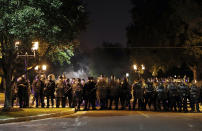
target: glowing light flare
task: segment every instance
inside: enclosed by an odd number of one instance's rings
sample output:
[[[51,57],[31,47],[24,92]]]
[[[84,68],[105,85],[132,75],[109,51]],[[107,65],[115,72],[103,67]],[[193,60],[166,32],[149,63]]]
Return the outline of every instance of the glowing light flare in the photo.
[[[126,77],[129,77],[129,73],[126,73]]]
[[[47,70],[47,66],[46,65],[42,65],[42,70],[45,71]]]
[[[137,69],[137,65],[135,65],[137,64],[133,65],[134,70],[136,71]]]
[[[39,66],[37,65],[35,68],[36,72],[37,71],[39,70]]]
[[[39,46],[39,42],[35,41],[37,42],[33,42],[32,50],[34,51],[38,50]]]
[[[143,65],[141,65],[143,71],[144,69],[145,71],[145,66]]]
[[[15,47],[17,48],[20,44],[20,42],[18,41],[15,42]]]

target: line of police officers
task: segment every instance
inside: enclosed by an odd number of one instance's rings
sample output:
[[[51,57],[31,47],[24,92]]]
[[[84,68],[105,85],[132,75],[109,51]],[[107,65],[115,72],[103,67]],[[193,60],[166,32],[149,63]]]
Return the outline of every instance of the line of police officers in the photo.
[[[176,83],[171,81],[165,82],[157,82],[149,80],[146,81],[142,80],[135,80],[131,86],[126,77],[122,80],[116,79],[113,74],[110,79],[102,75],[95,80],[93,77],[89,77],[87,82],[83,79],[77,79],[73,78],[71,81],[64,76],[59,76],[58,80],[54,80],[54,75],[49,75],[47,80],[43,77],[37,76],[35,80],[33,81],[32,86],[29,86],[29,82],[22,76],[17,82],[17,94],[20,107],[23,108],[29,107],[29,97],[31,93],[34,95],[33,102],[35,101],[37,109],[40,104],[43,109],[45,107],[44,97],[47,101],[46,106],[48,109],[50,106],[50,100],[51,102],[51,106],[54,107],[54,98],[56,101],[56,106],[58,109],[61,105],[64,108],[67,104],[67,99],[69,107],[79,110],[82,103],[84,102],[84,110],[89,110],[92,106],[92,110],[96,110],[96,106],[100,106],[100,110],[108,109],[111,110],[114,106],[117,111],[120,104],[122,110],[127,109],[125,108],[136,110],[145,110],[147,109],[157,111],[181,111],[188,112],[188,102],[190,103],[191,111],[195,111],[200,112],[199,108],[199,104],[202,100],[201,89],[194,84],[189,85],[183,82]]]

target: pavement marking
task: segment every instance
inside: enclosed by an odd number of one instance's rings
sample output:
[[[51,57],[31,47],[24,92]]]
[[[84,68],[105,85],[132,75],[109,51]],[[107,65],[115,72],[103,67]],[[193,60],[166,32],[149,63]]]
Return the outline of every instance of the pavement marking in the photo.
[[[137,113],[145,117],[146,118],[150,118],[150,116],[140,111],[137,111]]]

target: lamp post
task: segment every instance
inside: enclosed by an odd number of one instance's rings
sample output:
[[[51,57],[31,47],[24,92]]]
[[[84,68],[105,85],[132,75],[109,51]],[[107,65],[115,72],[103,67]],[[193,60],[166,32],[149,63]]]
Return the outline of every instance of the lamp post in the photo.
[[[19,54],[19,51],[17,54],[17,59],[19,57],[23,57],[25,58],[24,62],[25,60],[25,73],[26,71],[25,77],[27,80],[28,74],[27,70],[28,66],[28,58],[30,57],[34,57],[35,59],[36,55],[36,51],[38,50],[39,46],[39,42],[37,41],[31,43],[33,44],[31,49],[33,53],[34,54],[28,54],[26,51],[25,54]],[[18,48],[20,44],[20,43],[18,40],[16,43],[15,41],[15,46],[18,51]]]
[[[140,75],[144,73],[145,69],[145,66],[143,64],[140,66],[139,67],[136,63],[135,65],[134,63],[133,68],[136,74],[137,72],[138,74],[139,79],[140,77]]]

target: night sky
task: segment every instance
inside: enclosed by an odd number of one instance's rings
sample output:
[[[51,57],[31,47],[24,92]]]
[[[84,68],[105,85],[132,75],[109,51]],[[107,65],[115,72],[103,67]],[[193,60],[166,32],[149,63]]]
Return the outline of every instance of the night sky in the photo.
[[[130,1],[131,0],[86,0],[88,5],[88,10],[90,13],[89,15],[90,23],[87,28],[86,32],[82,32],[80,40],[81,40],[81,47],[87,49],[97,47],[101,45],[103,41],[110,42],[118,42],[125,46],[127,40],[126,39],[126,29],[127,25],[131,22],[130,13],[130,11],[132,7]]]

